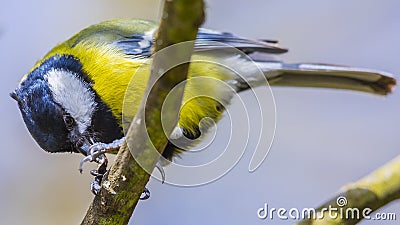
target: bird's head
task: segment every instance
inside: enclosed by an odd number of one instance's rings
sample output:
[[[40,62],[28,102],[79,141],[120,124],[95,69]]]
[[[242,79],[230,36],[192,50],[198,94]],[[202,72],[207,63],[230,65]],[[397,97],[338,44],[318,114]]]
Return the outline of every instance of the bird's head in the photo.
[[[55,55],[42,63],[25,77],[19,86],[10,96],[16,100],[26,125],[29,131],[40,147],[49,152],[80,152],[87,155],[88,147],[92,144],[95,138],[95,134],[104,130],[95,120],[100,121],[96,118],[106,117],[103,113],[104,109],[104,105],[100,104],[95,92],[91,87],[90,82],[86,81],[83,74],[81,65],[78,60],[71,56],[65,55]]]

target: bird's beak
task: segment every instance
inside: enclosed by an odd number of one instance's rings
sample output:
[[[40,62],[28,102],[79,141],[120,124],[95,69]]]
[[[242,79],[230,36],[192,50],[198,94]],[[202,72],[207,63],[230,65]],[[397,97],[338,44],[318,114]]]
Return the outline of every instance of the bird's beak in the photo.
[[[17,92],[12,92],[9,94],[11,98],[12,98],[18,102],[22,101],[21,100],[16,93]]]

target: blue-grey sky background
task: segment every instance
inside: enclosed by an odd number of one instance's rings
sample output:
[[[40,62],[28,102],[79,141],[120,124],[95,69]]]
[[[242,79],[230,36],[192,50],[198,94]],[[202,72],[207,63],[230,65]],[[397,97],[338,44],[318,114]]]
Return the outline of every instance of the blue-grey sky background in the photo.
[[[237,166],[225,176],[215,182],[203,186],[187,188],[172,186],[151,180],[148,186],[152,195],[150,199],[139,203],[129,224],[290,224],[295,221],[262,221],[257,218],[256,211],[266,203],[273,207],[300,208],[317,206],[334,195],[342,185],[357,180],[396,156],[400,151],[400,91],[386,97],[380,97],[355,92],[319,89],[273,88],[277,110],[277,126],[276,137],[269,155],[260,168],[253,173],[249,173],[247,169],[252,152],[246,152]],[[82,156],[75,154],[48,154],[41,150],[31,137],[24,125],[16,104],[8,95],[16,86],[19,80],[41,57],[57,43],[66,39],[86,26],[108,19],[133,17],[158,21],[161,10],[161,0],[121,0],[111,1],[99,0],[41,1],[0,0],[0,56],[2,79],[0,83],[1,115],[0,141],[2,146],[0,193],[0,224],[76,224],[81,221],[92,198],[88,187],[92,177],[87,173],[79,175],[77,168]],[[250,38],[267,38],[280,40],[281,45],[291,50],[282,59],[292,62],[321,62],[350,65],[384,70],[399,75],[400,71],[399,55],[400,49],[400,2],[395,0],[332,0],[322,1],[314,0],[294,1],[282,0],[224,1],[208,0],[207,5],[207,19],[204,27],[226,31]],[[395,212],[400,220],[400,201],[381,208],[380,212]],[[398,224],[398,221],[365,221],[361,224]],[[232,111],[239,106],[234,100]],[[250,95],[245,93],[241,96],[245,99]],[[167,177],[179,174],[167,173]]]

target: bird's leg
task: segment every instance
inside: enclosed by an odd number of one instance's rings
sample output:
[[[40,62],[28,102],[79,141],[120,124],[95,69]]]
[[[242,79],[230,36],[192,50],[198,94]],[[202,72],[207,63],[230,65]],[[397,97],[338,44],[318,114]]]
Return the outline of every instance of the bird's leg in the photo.
[[[108,160],[105,154],[119,149],[122,145],[126,137],[123,138],[116,140],[111,143],[107,144],[103,143],[95,143],[90,146],[88,150],[88,155],[82,159],[78,170],[82,173],[83,169],[83,165],[87,162],[92,162],[94,161],[100,164],[98,168],[89,172],[95,177],[94,181],[91,184],[91,190],[93,194],[98,195],[101,189],[101,183],[105,173],[107,172],[107,168]],[[141,201],[150,198],[150,192],[146,187],[140,197]],[[162,170],[161,164],[157,163],[157,167],[161,174],[163,178],[164,183],[165,175],[163,168]]]
[[[99,142],[91,145],[88,150],[88,155],[82,159],[82,160],[79,167],[79,170],[82,174],[83,169],[83,165],[87,162],[92,162],[94,161],[100,164],[101,164],[103,159],[106,156],[103,154],[108,153],[117,150],[121,147],[125,139],[125,137],[122,138],[117,140],[116,140],[111,143],[107,144]]]
[[[93,194],[98,195],[101,189],[101,183],[105,173],[107,172],[107,167],[108,161],[106,157],[103,158],[106,159],[102,162],[96,170],[92,170],[90,171],[91,175],[95,176],[95,178],[93,182],[92,181],[91,186],[90,188]]]
[[[83,169],[83,165],[87,162],[95,162],[100,164],[98,168],[89,172],[95,177],[94,181],[91,184],[91,191],[96,195],[100,193],[101,187],[101,183],[105,173],[107,172],[107,168],[108,160],[105,154],[119,149],[122,145],[125,139],[124,137],[120,139],[116,140],[111,143],[107,144],[103,143],[95,143],[90,146],[87,151],[87,155],[82,160],[79,167],[79,171],[82,173]]]

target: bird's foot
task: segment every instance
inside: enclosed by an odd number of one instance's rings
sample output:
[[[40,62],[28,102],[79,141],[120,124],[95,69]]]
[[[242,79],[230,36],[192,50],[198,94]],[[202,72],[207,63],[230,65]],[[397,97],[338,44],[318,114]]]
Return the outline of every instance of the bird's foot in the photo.
[[[94,195],[99,195],[101,188],[101,183],[106,172],[107,172],[107,168],[108,160],[105,154],[111,152],[120,148],[124,142],[125,138],[120,139],[116,140],[111,143],[107,144],[103,143],[95,143],[88,148],[88,155],[83,158],[81,162],[78,170],[82,173],[83,169],[83,165],[87,162],[95,162],[100,164],[98,168],[90,171],[90,174],[94,176],[94,180],[91,184],[90,189]],[[150,191],[146,187],[140,197],[140,200],[145,200],[150,198]],[[156,166],[162,176],[162,183],[165,179],[165,173],[160,163],[158,162]]]
[[[146,186],[145,188],[141,195],[139,199],[142,200],[146,200],[150,198],[150,192]]]
[[[101,183],[104,176],[107,171],[107,165],[108,161],[106,157],[104,156],[106,160],[102,163],[101,163],[97,169],[89,171],[91,172],[89,173],[95,177],[94,181],[91,182],[90,188],[91,190],[94,195],[98,195],[100,193],[101,187]]]
[[[111,143],[106,144],[100,142],[92,144],[88,149],[87,154],[82,160],[79,167],[79,171],[82,173],[83,169],[83,165],[87,162],[92,162],[94,161],[98,163],[98,164],[102,164],[105,159],[106,161],[105,153],[108,153],[118,149],[121,147],[125,139],[126,138],[123,138],[116,140]]]
[[[80,163],[79,168],[80,173],[84,172],[83,171],[83,165],[87,162],[95,162],[99,164],[99,167],[96,169],[89,172],[95,177],[94,181],[91,184],[91,191],[96,195],[100,193],[101,187],[101,183],[105,173],[107,172],[107,168],[108,160],[105,154],[106,153],[113,151],[120,148],[125,138],[120,139],[116,140],[111,143],[107,144],[103,143],[95,143],[90,146],[87,151],[87,156],[84,157]]]

